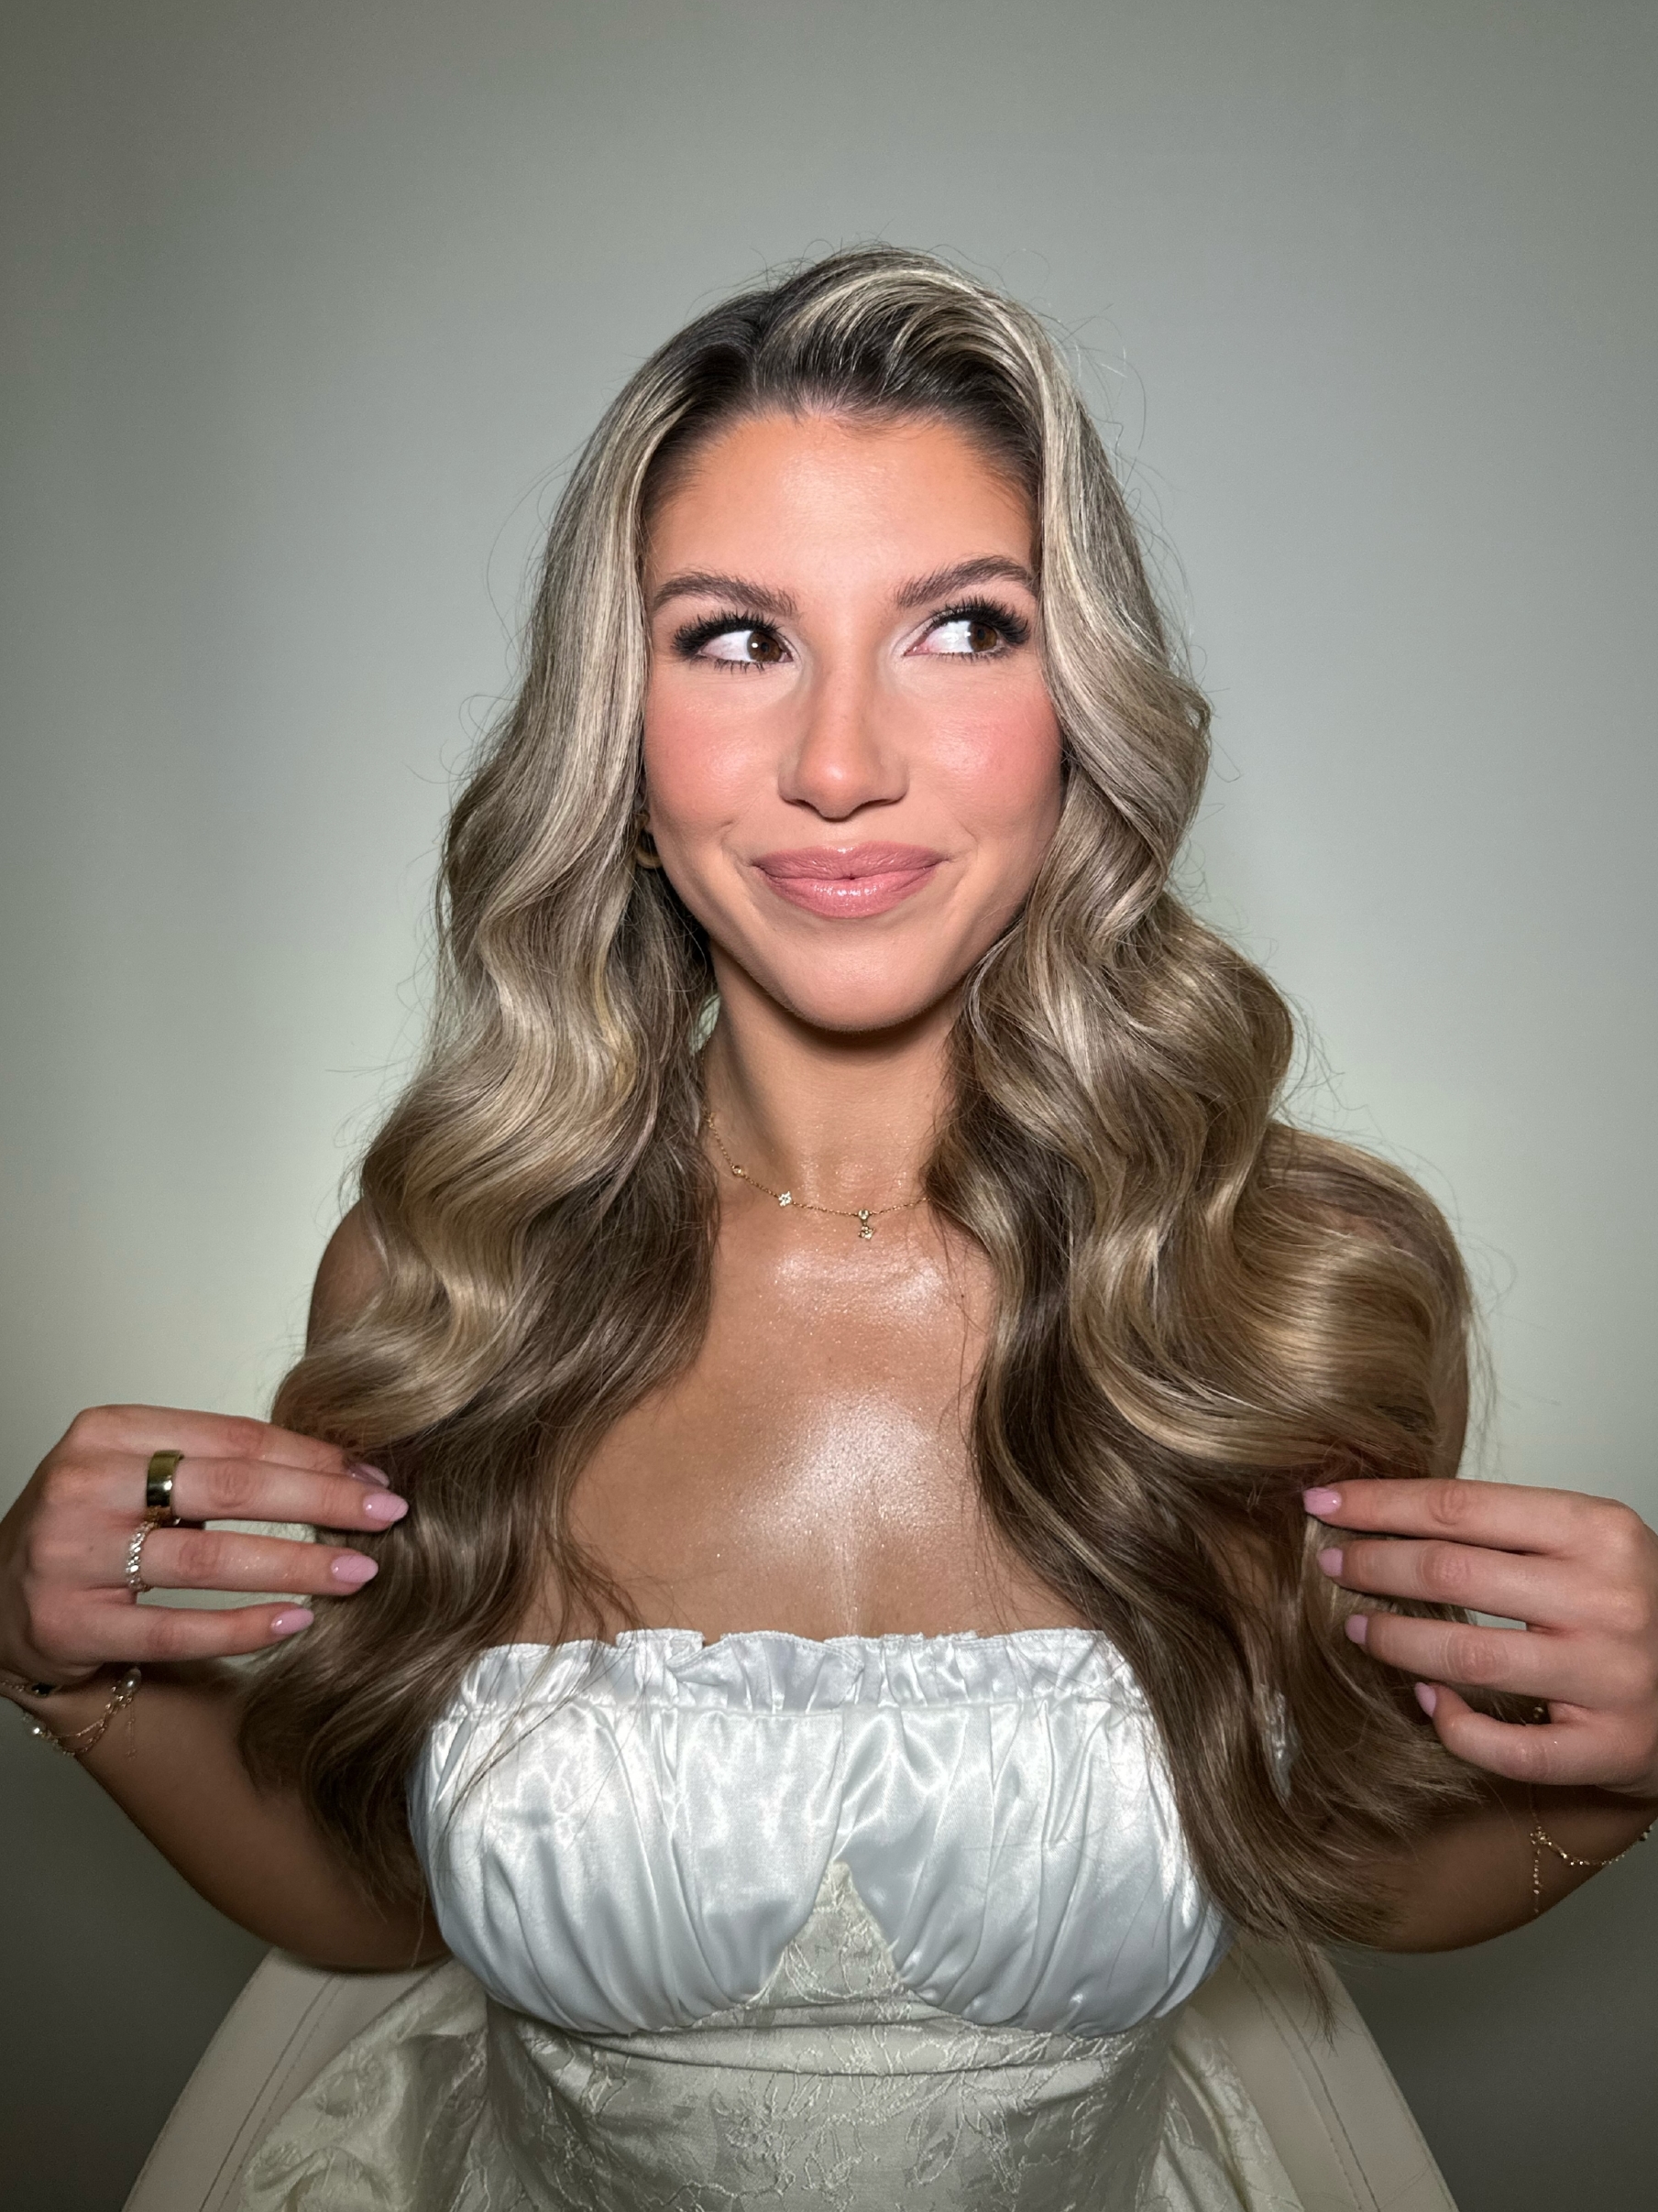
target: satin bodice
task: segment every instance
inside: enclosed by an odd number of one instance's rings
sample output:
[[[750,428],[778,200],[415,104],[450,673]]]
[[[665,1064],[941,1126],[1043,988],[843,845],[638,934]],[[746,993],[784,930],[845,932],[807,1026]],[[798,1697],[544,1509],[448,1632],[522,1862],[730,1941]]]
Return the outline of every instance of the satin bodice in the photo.
[[[731,1635],[707,1646],[692,1632],[625,1633],[616,1644],[515,1645],[489,1651],[470,1667],[410,1779],[411,1822],[445,1941],[494,1998],[514,2013],[578,2035],[631,2034],[683,2028],[756,1999],[828,1892],[842,1881],[871,1919],[902,1988],[929,2010],[975,2024],[1084,2038],[1113,2036],[1176,2009],[1222,1956],[1227,1933],[1195,1878],[1146,1699],[1122,1657],[1091,1631],[807,1640],[768,1631]]]
[[[410,1777],[411,1823],[453,1956],[347,2046],[268,2132],[246,2169],[238,2212],[1302,2212],[1240,2081],[1187,1998],[1221,1956],[1227,1933],[1197,1883],[1147,1702],[1122,1657],[1092,1633],[1065,1631],[809,1642],[785,1635],[636,1632],[611,1645],[512,1646],[487,1652],[468,1670]]]

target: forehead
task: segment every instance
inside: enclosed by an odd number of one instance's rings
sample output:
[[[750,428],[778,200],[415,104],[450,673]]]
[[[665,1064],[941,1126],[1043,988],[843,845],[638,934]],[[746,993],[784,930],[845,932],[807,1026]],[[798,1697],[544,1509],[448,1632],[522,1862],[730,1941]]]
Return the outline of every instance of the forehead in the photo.
[[[820,412],[796,414],[778,411],[740,419],[701,444],[676,473],[651,519],[646,545],[647,579],[688,567],[748,574],[760,564],[797,575],[829,566],[877,581],[889,568],[909,574],[978,555],[1006,554],[1030,565],[1034,553],[1032,520],[1025,492],[972,435],[953,422],[931,417],[870,420]]]

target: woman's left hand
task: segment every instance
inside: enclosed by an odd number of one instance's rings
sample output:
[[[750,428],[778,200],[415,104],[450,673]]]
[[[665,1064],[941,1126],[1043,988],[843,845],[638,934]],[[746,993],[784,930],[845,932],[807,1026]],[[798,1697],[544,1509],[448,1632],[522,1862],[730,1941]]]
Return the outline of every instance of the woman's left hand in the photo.
[[[1378,1660],[1414,1674],[1418,1696],[1443,1742],[1458,1758],[1497,1775],[1529,1784],[1595,1787],[1641,1799],[1658,1799],[1658,1539],[1632,1509],[1616,1500],[1480,1480],[1371,1480],[1305,1492],[1306,1510],[1338,1532],[1319,1560],[1325,1571],[1348,1591],[1439,1603],[1521,1622],[1521,1627],[1490,1626],[1358,1611],[1345,1623],[1347,1634]],[[1474,1710],[1453,1685],[1515,1692],[1547,1704],[1548,1725],[1507,1724]],[[1378,1532],[1378,1541],[1347,1530]]]

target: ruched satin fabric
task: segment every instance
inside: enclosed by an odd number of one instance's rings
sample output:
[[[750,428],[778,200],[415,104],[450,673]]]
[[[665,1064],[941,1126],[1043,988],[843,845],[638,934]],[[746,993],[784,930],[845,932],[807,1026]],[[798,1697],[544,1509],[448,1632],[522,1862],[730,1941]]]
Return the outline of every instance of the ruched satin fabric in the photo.
[[[472,1666],[410,1780],[412,1819],[441,1927],[455,1954],[344,2050],[271,2128],[244,2172],[238,2212],[1301,2212],[1295,2193],[1224,2052],[1182,2003],[1223,1955],[1226,1932],[1197,1885],[1146,1703],[1122,1658],[1090,1633],[873,1639],[638,1633],[610,1645],[504,1647]]]
[[[1071,1629],[978,1637],[805,1639],[761,1631],[704,1643],[691,1632],[646,1630],[608,1644],[514,1645],[486,1653],[468,1671],[410,1780],[411,1820],[445,1940],[500,2005],[566,2031],[603,2036],[680,2028],[757,1998],[840,1865],[884,1942],[900,1985],[922,2004],[972,2023],[1095,2039],[1177,2009],[1223,1955],[1227,1933],[1197,1884],[1145,1698],[1122,1657],[1093,1633]]]

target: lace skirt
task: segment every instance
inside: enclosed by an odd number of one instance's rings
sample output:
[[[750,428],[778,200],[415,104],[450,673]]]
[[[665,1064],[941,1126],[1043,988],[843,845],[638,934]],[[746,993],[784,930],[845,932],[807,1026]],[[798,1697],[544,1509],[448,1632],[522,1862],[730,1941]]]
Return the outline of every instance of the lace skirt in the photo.
[[[830,1887],[760,1998],[681,2030],[598,2037],[575,2036],[496,2005],[458,1963],[437,1967],[347,2046],[270,2130],[247,2167],[239,2212],[1301,2212],[1300,2202],[1223,2047],[1190,2011],[1098,2040],[978,2026],[918,2002],[896,1982],[886,1948],[849,1884]]]

